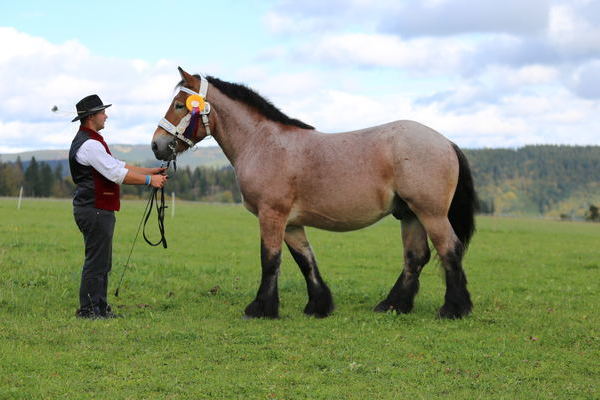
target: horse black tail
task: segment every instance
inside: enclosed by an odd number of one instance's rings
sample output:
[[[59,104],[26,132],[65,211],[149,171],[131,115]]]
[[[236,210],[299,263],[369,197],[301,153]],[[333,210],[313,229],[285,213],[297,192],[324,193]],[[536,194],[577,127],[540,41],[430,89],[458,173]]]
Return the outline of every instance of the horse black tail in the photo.
[[[453,143],[452,144],[458,158],[459,164],[459,174],[458,181],[454,196],[452,200],[448,216],[455,233],[465,248],[466,249],[475,231],[475,214],[478,209],[478,199],[474,187],[473,179],[467,158],[457,145]]]

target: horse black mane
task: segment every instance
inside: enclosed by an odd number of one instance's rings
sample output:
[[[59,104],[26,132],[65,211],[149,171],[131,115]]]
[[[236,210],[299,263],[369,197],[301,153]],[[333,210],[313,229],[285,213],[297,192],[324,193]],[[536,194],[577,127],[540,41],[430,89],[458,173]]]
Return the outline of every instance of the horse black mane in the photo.
[[[281,111],[269,101],[250,88],[242,84],[226,82],[210,75],[205,78],[214,86],[225,95],[232,99],[242,102],[254,108],[267,118],[273,121],[288,125],[299,127],[305,129],[315,129],[315,128],[297,119],[290,118]],[[181,87],[184,83],[183,79],[176,87]],[[199,75],[195,74],[194,77],[200,79]]]

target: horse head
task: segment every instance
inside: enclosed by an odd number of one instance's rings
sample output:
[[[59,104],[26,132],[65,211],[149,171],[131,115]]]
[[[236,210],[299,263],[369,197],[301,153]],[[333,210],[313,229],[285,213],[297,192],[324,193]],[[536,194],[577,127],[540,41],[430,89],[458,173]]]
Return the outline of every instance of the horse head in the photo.
[[[205,100],[208,88],[208,81],[203,77],[197,78],[178,67],[182,80],[176,88],[177,92],[170,105],[164,117],[160,122],[153,135],[151,146],[157,159],[166,161],[174,159],[178,153],[194,147],[200,141],[211,134],[211,129],[209,121],[209,115],[211,111],[210,104]]]

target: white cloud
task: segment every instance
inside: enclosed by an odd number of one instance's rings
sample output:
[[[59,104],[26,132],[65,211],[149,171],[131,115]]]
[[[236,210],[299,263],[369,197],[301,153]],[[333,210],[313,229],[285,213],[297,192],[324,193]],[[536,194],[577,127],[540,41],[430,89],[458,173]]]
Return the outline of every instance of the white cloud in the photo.
[[[583,6],[575,4],[561,4],[551,7],[550,14],[548,32],[548,38],[560,51],[563,55],[573,57],[579,57],[587,55],[596,56],[600,56],[600,14],[596,14],[595,17],[585,14],[586,11],[600,12],[600,5],[588,10],[587,5],[594,2],[583,2]]]
[[[302,120],[315,126],[320,131],[330,133],[360,129],[404,118],[411,110],[409,99],[393,96],[389,96],[379,99],[338,90],[323,89],[315,92],[310,96],[290,99],[282,104],[282,108]]]
[[[75,41],[68,41],[62,44],[54,44],[44,39],[20,32],[13,28],[1,27],[0,32],[0,74],[3,78],[0,88],[0,138],[3,150],[14,149],[67,148],[77,127],[69,121],[74,117],[75,103],[87,95],[97,92],[105,103],[113,103],[113,107],[108,109],[109,121],[106,130],[109,134],[119,128],[118,137],[122,142],[135,143],[149,143],[151,134],[170,101],[170,95],[178,77],[175,64],[164,60],[153,64],[140,60],[125,60],[95,56],[87,48]],[[62,112],[54,114],[49,110],[56,104]],[[140,127],[146,128],[145,137],[141,134]]]
[[[56,56],[62,53],[71,52],[75,55],[84,53],[86,55],[90,53],[85,48],[75,41],[68,41],[61,45],[53,45],[44,39],[28,35],[17,30],[11,27],[0,27],[0,36],[2,39],[2,52],[0,52],[0,65],[12,60],[17,60],[32,57],[46,58]]]
[[[504,0],[500,2],[461,0],[426,2],[419,0],[407,0],[400,3],[400,7],[385,14],[382,20],[382,29],[386,32],[394,32],[403,36],[427,36],[450,35],[466,33],[515,33],[519,34],[540,32],[546,27],[550,0]]]
[[[279,2],[265,19],[265,24],[275,32],[285,33],[300,32],[322,32],[343,30],[349,26],[374,27],[385,33],[394,33],[403,37],[426,36],[440,36],[467,33],[509,33],[513,34],[538,33],[545,29],[548,23],[548,16],[551,0],[518,0],[488,1],[454,0],[383,0],[374,2],[362,0],[331,1],[307,0],[301,2],[286,0]]]
[[[268,30],[274,33],[311,35],[317,33],[347,30],[349,26],[354,28],[370,24],[381,16],[399,9],[400,2],[396,0],[379,0],[374,2],[367,0],[305,0],[300,2],[293,0],[283,0],[278,2],[272,10],[265,15],[263,21]]]
[[[529,65],[517,69],[516,71],[506,71],[504,77],[509,85],[515,86],[546,84],[555,82],[559,75],[559,71],[555,68],[541,65]]]
[[[452,70],[459,67],[463,75],[479,73],[491,65],[527,66],[532,65],[543,65],[552,67],[576,65],[600,57],[600,1],[596,0],[514,0],[473,2],[469,0],[408,0],[404,1],[385,1],[369,4],[363,1],[333,2],[299,2],[283,1],[268,14],[281,23],[281,27],[288,35],[295,33],[295,38],[310,56],[318,56],[317,60],[323,64],[338,67],[346,60],[349,66],[421,69],[426,64],[426,71]]]
[[[0,151],[5,152],[12,152],[29,150],[34,149],[57,148],[66,148],[65,144],[71,141],[73,135],[72,126],[63,121],[9,121],[11,122],[0,121],[0,138],[1,140]]]
[[[264,94],[269,93],[267,97],[275,99],[290,96],[304,96],[317,90],[325,85],[320,76],[312,72],[289,72],[291,73],[271,74],[264,76],[260,81],[260,89],[259,93]]]
[[[312,31],[321,29],[320,27],[321,23],[317,20],[313,19],[297,19],[290,15],[286,15],[274,12],[268,12],[263,19],[265,25],[272,33],[281,34],[292,34]]]
[[[597,59],[585,64],[584,64],[577,68],[572,77],[571,85],[575,93],[584,98],[591,99],[600,99],[600,59]]]
[[[320,131],[333,132],[349,131],[403,119],[415,120],[433,128],[463,147],[516,147],[528,144],[600,144],[600,139],[597,134],[600,130],[600,121],[594,119],[600,108],[597,102],[580,99],[565,89],[554,91],[551,96],[541,94],[520,94],[508,91],[494,102],[481,102],[467,109],[454,107],[448,108],[445,101],[435,101],[424,104],[401,94],[378,96],[374,97],[335,90],[322,89],[302,98],[291,98],[279,105],[285,112],[317,127]],[[475,89],[467,86],[457,88],[457,96],[465,96],[464,102],[472,104],[474,100],[468,98]]]
[[[402,119],[414,120],[433,128],[463,147],[498,147],[515,146],[525,143],[533,143],[540,142],[542,138],[532,132],[523,119],[504,115],[502,109],[496,106],[487,106],[475,112],[466,113],[450,112],[434,104],[423,106],[413,104],[410,99],[399,96],[387,96],[377,99],[333,91],[323,93],[320,102],[323,106],[312,110],[307,107],[315,98],[307,99],[303,102],[289,104],[289,109],[305,110],[306,120],[313,122],[323,131],[332,132],[347,131],[360,129]]]
[[[356,34],[342,34],[325,36],[316,43],[312,43],[304,48],[303,53],[312,58],[337,65],[348,65],[374,67],[408,68],[420,71],[451,72],[460,65],[464,57],[473,50],[467,42],[454,39],[439,39],[423,38],[406,41],[391,35],[354,33]]]

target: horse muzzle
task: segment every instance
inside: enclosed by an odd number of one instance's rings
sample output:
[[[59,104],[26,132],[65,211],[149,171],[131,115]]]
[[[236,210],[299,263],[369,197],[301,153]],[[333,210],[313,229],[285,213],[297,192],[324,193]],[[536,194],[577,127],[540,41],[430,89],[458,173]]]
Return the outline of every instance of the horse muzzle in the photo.
[[[159,160],[165,161],[169,161],[174,159],[176,154],[174,150],[177,145],[175,138],[164,134],[155,134],[151,143],[151,147],[155,157]]]

